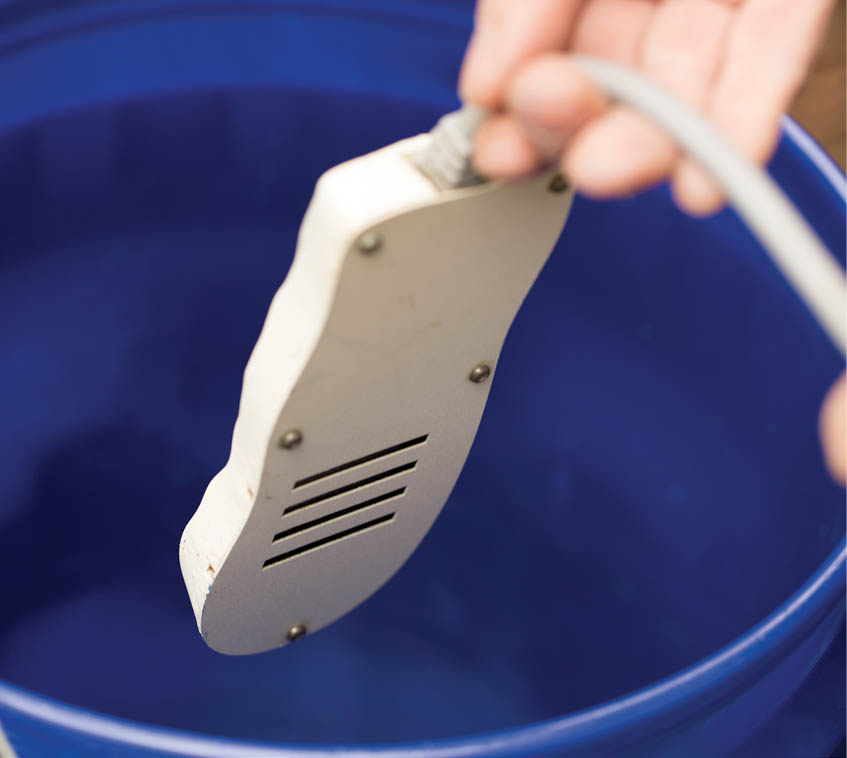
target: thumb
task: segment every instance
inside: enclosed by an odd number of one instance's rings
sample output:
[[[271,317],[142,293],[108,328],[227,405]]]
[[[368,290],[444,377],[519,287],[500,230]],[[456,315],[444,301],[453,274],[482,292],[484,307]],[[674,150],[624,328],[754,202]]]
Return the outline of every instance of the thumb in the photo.
[[[843,486],[847,478],[847,384],[843,373],[826,395],[821,411],[819,427],[825,462],[833,478]]]

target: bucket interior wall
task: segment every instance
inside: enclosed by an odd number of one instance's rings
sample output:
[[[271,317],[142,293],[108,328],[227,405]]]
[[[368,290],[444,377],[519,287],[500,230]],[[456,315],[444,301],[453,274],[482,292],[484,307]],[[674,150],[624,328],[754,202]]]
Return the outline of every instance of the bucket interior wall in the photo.
[[[817,568],[844,533],[843,493],[825,475],[816,437],[817,408],[840,363],[805,311],[731,213],[698,223],[676,213],[664,188],[614,204],[577,201],[562,238],[508,336],[482,426],[462,477],[437,524],[404,568],[367,603],[331,627],[281,651],[245,658],[222,657],[206,648],[196,629],[179,572],[177,547],[181,530],[228,451],[244,367],[271,298],[290,264],[299,223],[319,173],[341,160],[428,128],[439,113],[430,105],[325,92],[258,88],[146,97],[72,111],[0,133],[0,378],[0,483],[0,677],[50,697],[134,720],[236,737],[321,743],[426,739],[495,730],[561,715],[649,684],[717,650],[769,614]],[[783,149],[774,170],[790,182],[803,182],[800,157]],[[836,214],[820,230],[832,248],[844,247],[843,216]],[[831,201],[801,187],[799,198],[810,209]]]

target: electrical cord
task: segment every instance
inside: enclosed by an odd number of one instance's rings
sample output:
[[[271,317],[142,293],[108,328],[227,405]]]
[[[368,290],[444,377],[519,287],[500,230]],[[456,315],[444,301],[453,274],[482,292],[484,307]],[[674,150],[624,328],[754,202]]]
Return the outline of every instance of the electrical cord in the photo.
[[[847,350],[847,314],[845,310],[847,287],[844,273],[810,226],[770,176],[725,140],[705,118],[646,78],[630,69],[608,61],[586,56],[575,56],[576,62],[598,86],[615,99],[634,107],[655,121],[713,176],[739,215],[746,223],[842,354]]]
[[[723,138],[707,119],[633,69],[599,58],[575,55],[574,60],[596,85],[614,99],[635,108],[652,119],[711,174],[739,215],[751,230],[843,356],[847,350],[847,280],[841,267],[830,254],[811,227],[769,175]],[[470,164],[473,134],[484,119],[485,112],[467,105],[463,110],[445,116],[434,129],[431,146],[418,157],[417,164],[441,189],[472,185],[482,180],[472,171]]]

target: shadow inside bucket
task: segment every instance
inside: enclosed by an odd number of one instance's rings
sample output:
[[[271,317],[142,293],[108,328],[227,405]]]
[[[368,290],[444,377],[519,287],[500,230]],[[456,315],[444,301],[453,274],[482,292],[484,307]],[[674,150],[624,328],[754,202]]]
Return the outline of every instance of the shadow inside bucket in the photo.
[[[453,495],[431,533],[400,573],[363,606],[334,625],[284,651],[233,659],[213,653],[200,640],[179,573],[177,542],[208,481],[226,460],[244,365],[295,248],[297,228],[319,173],[341,160],[427,128],[438,114],[421,106],[279,91],[156,98],[68,114],[6,136],[0,144],[0,258],[1,480],[0,525],[0,677],[49,696],[120,717],[236,737],[325,743],[433,738],[499,729],[568,713],[646,685],[708,655],[766,616],[812,573],[844,534],[843,494],[825,476],[816,440],[816,408],[839,368],[838,357],[731,213],[700,223],[678,215],[662,190],[608,205],[578,201],[560,243],[510,332],[475,446]],[[844,249],[843,226],[823,230],[832,248]]]

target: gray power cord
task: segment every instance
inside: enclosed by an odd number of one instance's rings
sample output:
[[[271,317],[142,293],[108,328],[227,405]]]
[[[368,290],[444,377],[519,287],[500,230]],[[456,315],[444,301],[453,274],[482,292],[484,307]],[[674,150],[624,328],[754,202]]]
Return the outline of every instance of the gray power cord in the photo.
[[[725,140],[703,116],[634,70],[606,60],[585,56],[573,56],[576,62],[596,84],[613,98],[637,109],[654,120],[711,174],[731,203],[842,354],[847,353],[847,282],[843,271],[809,225],[770,176]],[[473,135],[487,114],[480,109],[467,107],[444,117],[434,129],[431,146],[418,157],[417,165],[442,189],[466,186],[482,181],[473,171],[470,163]]]

